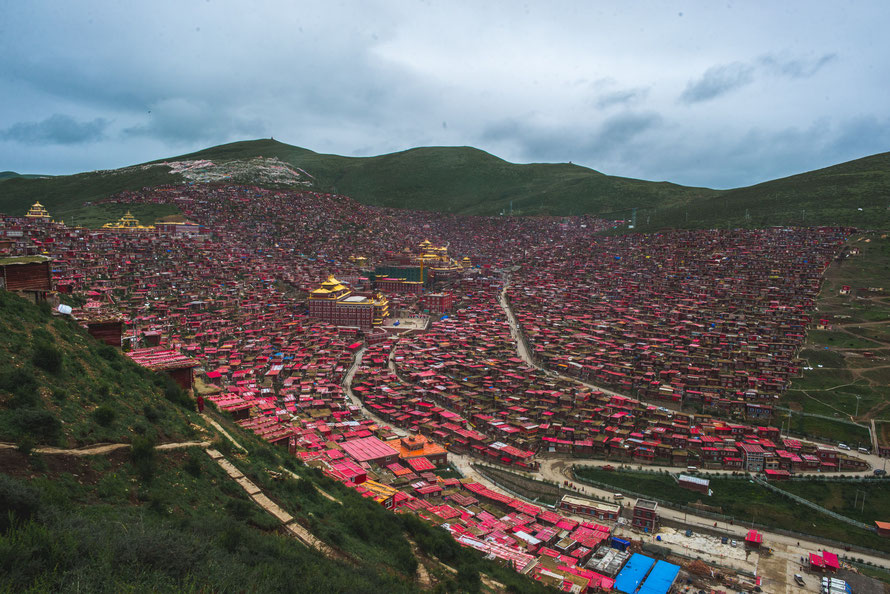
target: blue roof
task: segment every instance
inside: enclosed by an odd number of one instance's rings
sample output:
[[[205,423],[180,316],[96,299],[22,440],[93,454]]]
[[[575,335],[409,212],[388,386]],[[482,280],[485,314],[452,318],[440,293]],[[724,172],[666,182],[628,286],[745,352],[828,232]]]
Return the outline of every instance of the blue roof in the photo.
[[[617,576],[614,587],[620,592],[627,594],[634,594],[651,567],[655,563],[654,559],[645,556],[637,553],[632,555],[622,570]]]
[[[648,577],[639,590],[639,594],[667,594],[674,583],[681,567],[662,561],[658,561],[655,565]]]

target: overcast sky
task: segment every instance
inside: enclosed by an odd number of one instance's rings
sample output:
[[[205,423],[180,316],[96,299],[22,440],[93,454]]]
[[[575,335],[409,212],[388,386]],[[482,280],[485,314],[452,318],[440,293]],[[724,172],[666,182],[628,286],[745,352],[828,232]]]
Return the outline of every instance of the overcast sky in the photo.
[[[443,2],[227,2],[216,0],[131,2],[0,0],[0,170],[57,174],[118,167],[188,152],[227,141],[269,137],[320,152],[365,156],[430,145],[472,145],[514,162],[575,162],[609,174],[721,188],[741,186],[890,150],[890,4],[887,0],[639,2],[631,1]]]

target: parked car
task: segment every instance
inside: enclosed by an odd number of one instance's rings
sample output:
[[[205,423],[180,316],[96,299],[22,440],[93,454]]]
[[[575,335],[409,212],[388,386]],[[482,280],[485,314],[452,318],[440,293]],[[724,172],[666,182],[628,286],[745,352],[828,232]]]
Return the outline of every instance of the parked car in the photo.
[[[866,455],[870,455],[871,451],[866,448],[862,447],[860,447],[858,448],[858,452],[859,452]]]
[[[736,540],[731,540],[730,545],[732,547],[737,547],[738,544]]]
[[[805,584],[804,580],[802,575],[798,574],[795,574],[794,577],[795,582],[800,586],[804,586]]]
[[[886,474],[886,470],[882,469],[875,469],[872,473],[876,476],[885,476]]]
[[[847,446],[849,445],[843,443],[839,443],[837,447],[842,450],[847,450],[847,451],[851,450],[850,446]]]

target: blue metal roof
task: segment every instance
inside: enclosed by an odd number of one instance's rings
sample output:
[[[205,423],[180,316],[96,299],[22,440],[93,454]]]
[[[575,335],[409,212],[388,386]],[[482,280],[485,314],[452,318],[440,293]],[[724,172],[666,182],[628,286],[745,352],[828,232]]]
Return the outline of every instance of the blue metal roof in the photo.
[[[620,573],[616,576],[615,588],[620,592],[627,594],[634,594],[651,567],[655,563],[654,559],[645,556],[638,553],[632,555]]]
[[[655,565],[648,577],[639,590],[639,594],[667,594],[676,579],[680,569],[679,566],[662,561],[658,561]]]

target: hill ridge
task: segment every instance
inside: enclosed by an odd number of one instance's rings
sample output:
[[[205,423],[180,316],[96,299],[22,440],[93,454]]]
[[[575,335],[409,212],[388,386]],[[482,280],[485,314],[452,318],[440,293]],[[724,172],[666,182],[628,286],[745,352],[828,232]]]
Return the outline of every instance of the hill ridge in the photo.
[[[791,225],[852,225],[862,227],[890,227],[890,151],[749,186],[725,190],[684,186],[668,181],[648,181],[610,175],[575,163],[513,163],[473,146],[424,146],[368,157],[325,154],[266,138],[233,142],[112,171],[84,173],[43,179],[7,178],[0,187],[0,213],[17,214],[38,199],[59,216],[74,213],[93,221],[81,211],[83,202],[97,200],[124,190],[188,181],[179,173],[150,165],[204,159],[219,163],[272,158],[309,175],[314,190],[345,194],[363,203],[387,207],[476,215],[510,214],[566,216],[588,214],[631,220],[636,215],[636,229],[648,231],[666,228]],[[249,184],[280,187],[275,181],[248,179]],[[148,209],[142,217],[164,216],[168,212],[157,214]],[[114,213],[101,213],[106,219]]]

